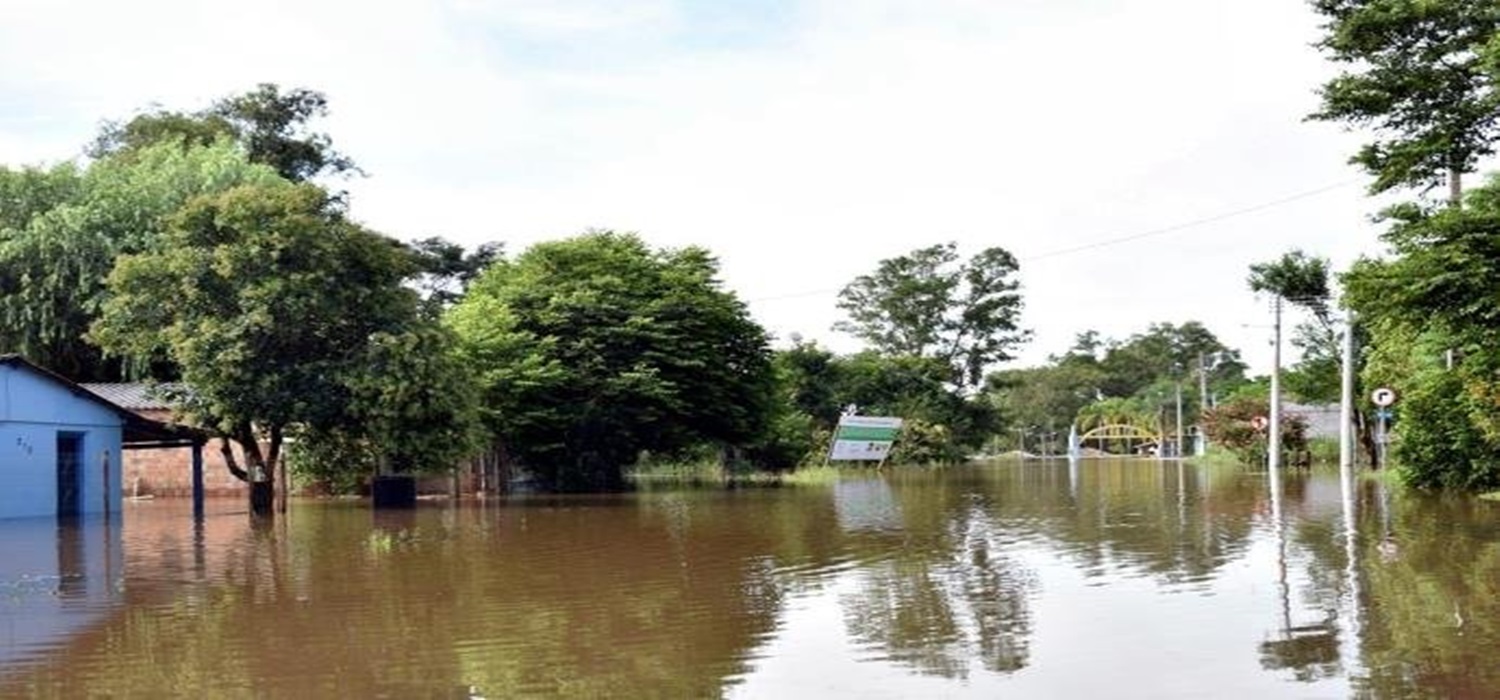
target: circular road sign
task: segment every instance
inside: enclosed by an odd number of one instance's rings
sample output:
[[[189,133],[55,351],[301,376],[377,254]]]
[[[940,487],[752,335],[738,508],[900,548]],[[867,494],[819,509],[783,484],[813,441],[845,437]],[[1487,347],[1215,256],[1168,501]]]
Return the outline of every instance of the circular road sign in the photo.
[[[1390,388],[1382,387],[1372,391],[1371,396],[1371,400],[1376,406],[1384,408],[1393,405],[1396,400],[1396,392]]]

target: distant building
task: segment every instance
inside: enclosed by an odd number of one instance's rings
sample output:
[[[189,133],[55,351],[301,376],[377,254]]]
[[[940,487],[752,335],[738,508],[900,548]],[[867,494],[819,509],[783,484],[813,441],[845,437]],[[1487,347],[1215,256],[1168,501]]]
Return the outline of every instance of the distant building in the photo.
[[[0,518],[110,514],[121,511],[123,449],[130,445],[192,444],[186,430],[132,413],[67,379],[15,355],[0,355]]]
[[[1301,417],[1307,425],[1306,435],[1309,439],[1328,438],[1335,438],[1339,437],[1341,418],[1339,404],[1311,405],[1303,405],[1292,403],[1282,403],[1282,410],[1286,415]]]

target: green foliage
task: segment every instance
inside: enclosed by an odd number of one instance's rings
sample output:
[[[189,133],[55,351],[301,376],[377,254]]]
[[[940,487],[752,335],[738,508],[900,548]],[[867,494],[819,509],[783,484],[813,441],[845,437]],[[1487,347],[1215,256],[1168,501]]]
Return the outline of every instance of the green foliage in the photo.
[[[0,165],[0,240],[29,229],[34,218],[61,205],[77,198],[82,188],[82,176],[78,168],[72,163],[62,163],[48,168],[34,167],[24,167],[13,169]]]
[[[96,159],[114,158],[124,160],[149,147],[161,145],[175,145],[185,150],[197,147],[206,147],[222,141],[235,141],[238,135],[234,126],[221,116],[210,114],[195,115],[159,109],[151,112],[139,114],[125,122],[106,122],[92,144],[86,150],[89,156]]]
[[[1105,397],[1128,397],[1136,395],[1164,378],[1178,377],[1185,379],[1198,368],[1201,357],[1208,366],[1210,388],[1216,390],[1227,389],[1243,381],[1244,364],[1240,361],[1238,351],[1227,347],[1210,331],[1199,322],[1189,321],[1178,325],[1167,323],[1152,323],[1145,332],[1134,335],[1124,341],[1109,343],[1099,364],[1104,376],[1099,389]]]
[[[492,242],[479,245],[472,251],[466,251],[462,245],[437,237],[428,237],[408,244],[416,260],[419,273],[415,281],[417,289],[429,311],[439,313],[461,299],[469,284],[501,256],[503,249],[501,244]]]
[[[1326,258],[1309,256],[1301,250],[1293,250],[1274,261],[1251,264],[1248,282],[1252,291],[1267,293],[1311,310],[1324,323],[1330,323],[1328,305],[1331,295],[1329,287],[1328,262]]]
[[[373,443],[353,433],[339,430],[299,430],[296,441],[286,449],[286,463],[296,485],[305,492],[336,494],[356,494],[378,468],[382,456]]]
[[[125,122],[107,122],[89,150],[92,157],[131,160],[140,150],[163,144],[189,149],[230,139],[241,146],[251,162],[267,165],[289,181],[305,181],[322,174],[340,174],[359,171],[351,160],[333,149],[328,135],[309,130],[310,121],[327,115],[327,99],[321,92],[300,88],[284,91],[276,84],[262,83],[250,92],[221,99],[207,109],[194,113],[185,113],[160,109],[140,114]]]
[[[843,408],[851,399],[844,395],[843,376],[843,361],[831,352],[819,347],[814,343],[797,340],[792,347],[775,353],[773,359],[779,383],[783,386],[783,400],[791,409],[809,416],[817,426],[828,429],[836,423]]]
[[[1500,482],[1500,360],[1500,299],[1495,296],[1493,282],[1500,270],[1500,180],[1494,180],[1470,193],[1465,209],[1401,206],[1387,212],[1392,225],[1384,236],[1396,255],[1388,260],[1360,260],[1345,278],[1350,303],[1368,323],[1376,350],[1370,356],[1364,373],[1367,385],[1391,386],[1402,396],[1392,449],[1407,484],[1482,489]]]
[[[1393,387],[1400,398],[1396,406],[1391,451],[1403,483],[1421,488],[1454,488],[1481,490],[1500,485],[1500,424],[1495,416],[1500,403],[1500,387],[1494,379],[1500,364],[1483,355],[1465,355],[1453,369],[1446,368],[1446,350],[1456,339],[1436,330],[1411,328],[1381,321],[1374,326],[1378,342],[1367,366],[1367,383]]]
[[[350,378],[352,427],[375,444],[393,472],[430,472],[451,470],[461,459],[477,451],[483,434],[479,419],[479,395],[470,369],[456,354],[457,339],[449,329],[433,324],[423,323],[399,332],[380,331],[372,334],[357,372]]]
[[[1084,409],[1100,398],[1099,389],[1105,378],[1104,372],[1091,357],[1086,361],[1068,357],[1042,367],[1006,370],[992,374],[988,379],[986,391],[1003,417],[1013,425],[1065,432]]]
[[[862,415],[900,416],[907,422],[890,460],[929,463],[960,461],[974,451],[999,428],[997,411],[986,397],[964,397],[948,385],[949,367],[939,359],[910,356],[892,356],[870,351],[840,357],[811,343],[799,343],[776,353],[774,363],[777,369],[779,404],[776,422],[784,426],[787,456],[806,445],[800,464],[821,463],[843,408],[853,403]],[[802,430],[802,436],[793,440],[793,430]]]
[[[942,424],[928,422],[920,418],[913,418],[905,421],[888,461],[893,464],[906,465],[922,465],[949,464],[963,460],[965,456],[958,448],[948,427]]]
[[[766,337],[739,299],[719,287],[717,262],[702,248],[654,251],[636,236],[604,231],[534,246],[513,260],[501,259],[475,281],[465,299],[450,310],[446,318],[462,339],[465,361],[480,369],[487,420],[507,451],[548,487],[566,491],[622,488],[624,471],[642,450],[669,454],[706,442],[748,446],[764,435],[775,388]]]
[[[1270,414],[1270,402],[1263,398],[1241,394],[1204,412],[1203,423],[1210,442],[1230,449],[1243,462],[1249,464],[1264,464],[1267,456],[1267,437],[1265,431],[1255,429],[1252,421],[1258,417],[1268,418]],[[1304,453],[1308,448],[1306,433],[1307,427],[1304,418],[1283,412],[1280,421],[1280,431],[1283,453]]]
[[[1104,339],[1095,331],[1082,332],[1071,349],[1040,367],[998,372],[990,376],[984,393],[1008,423],[1031,432],[1056,433],[1057,445],[1070,426],[1076,423],[1081,431],[1107,424],[1130,425],[1155,433],[1165,426],[1175,426],[1176,400],[1180,388],[1186,423],[1200,411],[1198,372],[1204,372],[1210,390],[1221,395],[1244,383],[1244,366],[1236,351],[1225,346],[1199,322],[1189,321],[1181,324],[1157,323],[1123,341]]]
[[[1383,236],[1396,256],[1384,261],[1365,259],[1358,262],[1344,280],[1353,305],[1362,315],[1390,320],[1404,326],[1439,325],[1461,335],[1466,342],[1492,342],[1500,337],[1500,301],[1495,300],[1493,281],[1500,272],[1500,177],[1471,193],[1466,209],[1437,209],[1406,205],[1386,211],[1392,226]]]
[[[1012,358],[1012,351],[1030,336],[1018,327],[1022,304],[1018,280],[1014,280],[1019,265],[1010,253],[998,247],[986,249],[961,263],[955,245],[947,242],[881,261],[873,274],[859,276],[841,291],[838,305],[850,318],[834,326],[866,341],[876,350],[889,355],[937,358],[951,368],[948,380],[960,387],[977,387],[989,366]]]
[[[198,423],[240,442],[253,469],[274,463],[288,427],[342,426],[356,392],[350,381],[360,376],[377,333],[398,331],[415,316],[415,295],[400,284],[410,270],[410,259],[399,245],[347,221],[318,187],[281,184],[248,185],[194,199],[171,218],[162,242],[147,252],[123,257],[109,276],[110,294],[90,336],[110,353],[139,359],[163,358],[181,368],[183,382],[193,389],[185,411]],[[261,452],[260,441],[269,441],[269,453]]]
[[[1081,408],[1077,413],[1076,420],[1080,432],[1106,425],[1128,425],[1155,433],[1160,427],[1159,407],[1139,397],[1110,397],[1093,402]]]
[[[98,161],[81,173],[67,165],[50,170],[0,174],[0,191],[8,201],[22,203],[14,210],[5,207],[8,228],[0,228],[0,352],[18,352],[77,381],[117,381],[126,373],[140,374],[143,367],[121,367],[84,340],[89,324],[96,318],[107,293],[104,283],[118,256],[143,252],[158,244],[166,225],[166,218],[195,196],[220,192],[241,185],[267,185],[282,181],[270,169],[248,163],[240,152],[230,144],[218,143],[210,147],[186,149],[170,145],[145,146],[130,159]]]
[[[290,451],[293,473],[323,484],[337,492],[351,492],[371,475],[394,473],[439,473],[449,471],[481,449],[484,434],[480,420],[478,391],[470,368],[457,356],[456,339],[450,330],[428,321],[419,321],[400,332],[378,331],[371,335],[363,357],[346,378],[349,402],[339,422],[300,425],[296,448]]]
[[[1453,200],[1458,198],[1461,174],[1472,171],[1480,158],[1494,153],[1493,142],[1500,133],[1500,89],[1496,89],[1500,65],[1500,6],[1491,0],[1312,0],[1313,7],[1328,20],[1319,46],[1347,70],[1322,86],[1322,108],[1310,118],[1373,128],[1377,137],[1352,159],[1377,178],[1371,188],[1377,193],[1403,186],[1435,186],[1448,177]]]

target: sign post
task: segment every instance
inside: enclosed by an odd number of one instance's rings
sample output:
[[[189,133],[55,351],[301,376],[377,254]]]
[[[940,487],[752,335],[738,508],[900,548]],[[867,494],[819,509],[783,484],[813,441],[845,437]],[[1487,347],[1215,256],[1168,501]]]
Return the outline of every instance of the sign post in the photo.
[[[883,463],[888,456],[903,422],[901,418],[866,416],[844,415],[840,419],[833,438],[828,457],[829,461],[875,461]]]
[[[1388,439],[1388,423],[1392,415],[1391,407],[1396,402],[1397,396],[1395,391],[1387,387],[1376,388],[1371,393],[1371,401],[1378,407],[1377,414],[1378,419],[1376,439],[1377,449],[1376,462],[1378,467],[1384,467],[1386,462],[1386,455]]]

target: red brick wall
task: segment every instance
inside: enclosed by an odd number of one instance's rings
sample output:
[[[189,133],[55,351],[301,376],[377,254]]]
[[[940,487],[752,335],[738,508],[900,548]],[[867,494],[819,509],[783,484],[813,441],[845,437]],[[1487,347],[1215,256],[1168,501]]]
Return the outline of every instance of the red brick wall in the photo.
[[[192,496],[191,448],[180,448],[129,450],[124,453],[124,491],[126,496]],[[205,494],[215,496],[244,495],[248,487],[229,472],[215,443],[204,446],[203,453]],[[238,463],[243,467],[243,460]]]
[[[189,447],[159,449],[133,449],[124,452],[123,485],[125,496],[192,496],[192,453]],[[246,496],[247,485],[233,476],[227,468],[217,440],[203,446],[204,478],[205,494],[212,496]],[[164,410],[139,410],[135,412],[153,420],[173,422],[172,412]],[[244,467],[242,452],[236,445],[234,449],[238,465]]]

